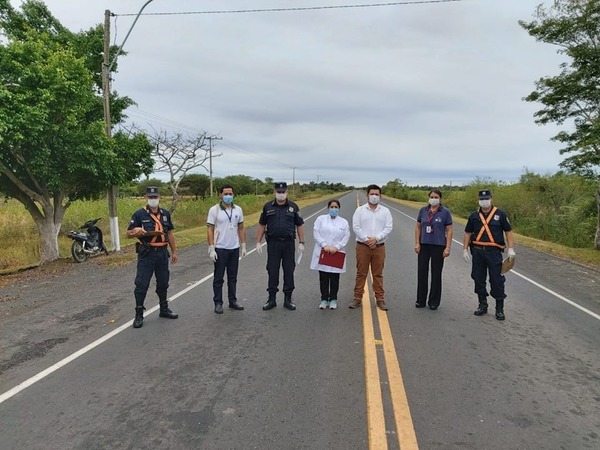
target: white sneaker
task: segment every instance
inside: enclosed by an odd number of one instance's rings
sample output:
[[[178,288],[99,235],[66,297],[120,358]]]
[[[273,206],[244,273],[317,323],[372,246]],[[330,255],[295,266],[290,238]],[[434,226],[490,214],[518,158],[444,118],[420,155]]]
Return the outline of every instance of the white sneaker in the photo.
[[[323,310],[327,308],[329,302],[325,300],[323,300],[320,302],[319,309]]]
[[[333,310],[337,309],[337,301],[335,300],[331,300],[329,303],[329,308]]]

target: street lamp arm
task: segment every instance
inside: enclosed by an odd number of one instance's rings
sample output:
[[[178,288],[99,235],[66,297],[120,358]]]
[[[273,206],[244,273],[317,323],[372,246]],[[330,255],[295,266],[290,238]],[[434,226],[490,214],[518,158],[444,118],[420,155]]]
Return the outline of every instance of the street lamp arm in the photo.
[[[141,8],[137,15],[136,16],[130,28],[127,33],[123,42],[117,51],[113,59],[108,67],[108,73],[110,73],[118,57],[134,27],[138,19],[142,12],[148,4],[152,2],[154,0],[148,0]]]

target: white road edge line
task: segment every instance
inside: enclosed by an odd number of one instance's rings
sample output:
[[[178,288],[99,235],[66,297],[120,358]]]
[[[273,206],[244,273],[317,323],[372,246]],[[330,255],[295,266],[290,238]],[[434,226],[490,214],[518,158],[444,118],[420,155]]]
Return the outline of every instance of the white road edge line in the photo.
[[[566,303],[578,309],[596,319],[600,321],[600,315],[595,313],[594,312],[559,294],[546,287],[535,281],[521,274],[513,269],[511,272],[515,275],[519,276],[524,280],[545,291]],[[416,219],[399,210],[395,208],[390,205],[387,206],[393,209],[416,222]],[[453,238],[453,242],[459,244],[462,248],[462,243]]]

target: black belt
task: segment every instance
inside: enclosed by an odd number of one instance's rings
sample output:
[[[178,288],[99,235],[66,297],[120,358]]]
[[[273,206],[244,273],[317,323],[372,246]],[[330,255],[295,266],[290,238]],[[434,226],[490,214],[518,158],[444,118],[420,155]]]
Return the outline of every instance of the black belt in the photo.
[[[482,250],[493,250],[491,249],[502,251],[502,249],[498,247],[494,246],[487,246],[471,245],[472,250],[473,249]]]
[[[367,246],[369,245],[363,242],[357,241],[357,244],[359,244]],[[377,246],[375,247],[379,247],[384,246],[384,243],[380,243],[375,245]]]
[[[282,237],[284,238],[278,237],[268,237],[268,240],[283,241],[288,241],[295,240],[295,238],[289,237]]]

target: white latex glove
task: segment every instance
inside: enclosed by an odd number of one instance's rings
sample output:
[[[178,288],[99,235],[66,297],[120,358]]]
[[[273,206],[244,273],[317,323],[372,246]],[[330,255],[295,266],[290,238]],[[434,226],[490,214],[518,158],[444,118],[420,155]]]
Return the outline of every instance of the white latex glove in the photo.
[[[516,255],[516,254],[513,248],[509,248],[508,251],[508,257],[509,261],[513,261],[515,259]]]
[[[471,256],[468,249],[464,249],[463,252],[463,258],[467,264],[471,262]]]
[[[209,256],[212,260],[215,263],[218,258],[214,245],[210,245],[208,248]]]
[[[243,258],[247,256],[246,243],[241,243],[241,257]]]
[[[256,250],[259,255],[262,255],[263,252],[261,243],[259,241],[256,245]]]
[[[305,248],[304,245],[305,244],[300,243],[298,246],[298,253],[303,253]]]

